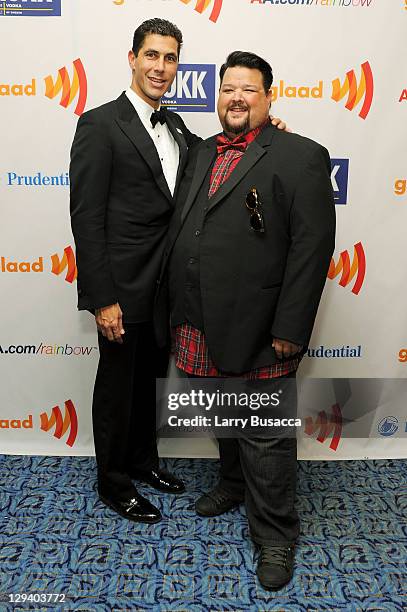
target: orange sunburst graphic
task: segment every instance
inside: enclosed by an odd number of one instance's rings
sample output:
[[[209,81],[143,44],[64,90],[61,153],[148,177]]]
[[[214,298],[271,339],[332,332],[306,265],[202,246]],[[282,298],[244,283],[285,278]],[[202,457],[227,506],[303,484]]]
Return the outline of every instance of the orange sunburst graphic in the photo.
[[[71,400],[67,400],[65,403],[65,414],[63,419],[59,406],[54,406],[52,409],[51,416],[48,416],[45,412],[40,415],[41,425],[41,430],[48,432],[55,426],[53,436],[60,440],[69,429],[69,435],[66,441],[66,444],[71,447],[74,445],[77,436],[78,428],[78,421],[75,406]]]
[[[344,287],[351,282],[356,274],[356,279],[352,289],[352,291],[356,296],[360,291],[364,281],[366,270],[366,258],[362,243],[360,242],[354,245],[354,254],[352,264],[350,262],[350,257],[348,251],[346,250],[341,253],[337,265],[332,257],[330,265],[327,275],[329,279],[333,279],[340,274],[342,275],[338,284]]]
[[[337,102],[341,100],[348,94],[348,98],[345,107],[349,110],[353,110],[360,102],[364,96],[363,104],[359,114],[362,119],[366,119],[372,105],[374,88],[373,74],[369,62],[364,62],[361,66],[361,77],[358,85],[354,69],[347,72],[342,86],[338,77],[332,81],[332,99]]]
[[[67,246],[64,250],[64,253],[61,259],[59,258],[58,254],[51,255],[52,267],[52,273],[59,275],[67,268],[65,279],[67,282],[71,283],[75,281],[77,277],[77,269],[74,252],[71,246]]]
[[[45,94],[48,98],[53,99],[62,91],[59,105],[67,108],[74,100],[78,96],[77,104],[74,113],[80,116],[83,112],[85,108],[87,97],[87,79],[85,70],[81,60],[78,58],[73,63],[73,77],[71,81],[66,67],[60,68],[56,80],[50,75],[44,78],[46,89]]]
[[[193,0],[195,3],[195,11],[202,14],[212,3],[213,7],[209,18],[210,20],[216,23],[219,17],[222,8],[222,4],[223,0]],[[179,0],[185,4],[189,4],[192,0]]]

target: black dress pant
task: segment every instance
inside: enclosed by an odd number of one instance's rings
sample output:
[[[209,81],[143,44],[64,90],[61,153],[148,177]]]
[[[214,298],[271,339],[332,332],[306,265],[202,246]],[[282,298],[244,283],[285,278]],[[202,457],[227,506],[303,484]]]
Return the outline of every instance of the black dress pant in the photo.
[[[98,487],[100,495],[118,498],[127,498],[135,490],[129,475],[137,471],[147,471],[158,466],[158,456],[156,438],[156,395],[155,390],[156,378],[166,376],[168,364],[168,350],[157,348],[152,323],[127,324],[123,326],[126,332],[123,337],[123,344],[109,341],[102,334],[98,334],[100,358],[95,383],[92,408],[93,428],[98,474]]]
[[[242,436],[237,439],[231,438],[219,438],[220,468],[220,486],[237,500],[244,499],[251,536],[258,545],[286,545],[293,544],[299,535],[299,518],[295,508],[297,443],[296,438],[256,438]]]
[[[252,539],[259,545],[289,545],[294,543],[299,534],[299,518],[295,506],[297,467],[297,441],[292,431],[292,437],[258,437],[242,429],[238,438],[218,438],[220,458],[220,487],[234,499],[245,501],[246,512]],[[287,417],[295,416],[297,409],[297,401],[295,372],[277,379],[293,379],[288,382],[289,390],[290,404],[287,408]],[[222,387],[222,378],[216,379],[214,388]],[[200,377],[190,376],[195,387]]]

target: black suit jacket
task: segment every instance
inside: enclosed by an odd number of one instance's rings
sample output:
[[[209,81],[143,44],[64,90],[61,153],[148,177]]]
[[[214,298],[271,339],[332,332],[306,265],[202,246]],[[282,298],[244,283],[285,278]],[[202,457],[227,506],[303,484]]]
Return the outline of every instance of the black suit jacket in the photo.
[[[255,141],[251,144],[231,176],[205,204],[208,208],[200,237],[200,284],[204,329],[211,357],[220,370],[231,373],[240,373],[262,365],[270,365],[278,361],[271,343],[272,336],[303,345],[308,345],[334,246],[335,226],[335,210],[330,175],[330,161],[328,151],[317,143],[297,135],[280,131],[271,125],[266,127]],[[185,240],[186,221],[198,203],[198,193],[205,178],[211,171],[216,155],[216,136],[200,144],[190,160],[179,195],[178,214],[174,215],[161,272],[161,288],[157,296],[155,319],[159,340],[163,342],[168,319],[166,287],[167,266],[176,240]],[[250,214],[245,205],[246,195],[253,186],[259,191],[265,226],[265,233],[254,232],[249,224]]]
[[[78,272],[78,308],[91,310],[119,302],[126,321],[138,322],[151,320],[153,312],[153,301],[167,229],[174,208],[173,199],[166,182],[156,148],[124,92],[119,98],[83,114],[79,120],[71,151],[70,177],[71,189],[71,224],[75,240]],[[168,111],[168,126],[179,146],[180,158],[175,195],[187,160],[188,148],[201,140],[187,129],[180,116]]]

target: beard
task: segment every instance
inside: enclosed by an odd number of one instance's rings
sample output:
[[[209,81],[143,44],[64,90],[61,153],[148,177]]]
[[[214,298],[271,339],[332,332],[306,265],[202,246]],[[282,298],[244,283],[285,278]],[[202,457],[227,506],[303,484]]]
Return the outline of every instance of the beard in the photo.
[[[236,135],[240,134],[245,133],[250,130],[250,114],[248,111],[247,118],[243,120],[239,123],[230,124],[227,118],[228,115],[227,112],[224,120],[225,124],[225,132]]]

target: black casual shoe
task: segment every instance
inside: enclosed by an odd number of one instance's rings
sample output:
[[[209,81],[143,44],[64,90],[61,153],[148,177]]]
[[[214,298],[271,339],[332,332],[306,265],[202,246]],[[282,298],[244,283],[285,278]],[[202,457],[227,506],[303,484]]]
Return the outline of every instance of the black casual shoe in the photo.
[[[294,556],[294,546],[261,546],[259,556],[256,572],[261,585],[265,590],[279,590],[291,580],[293,574]]]
[[[179,494],[185,492],[185,485],[180,479],[163,469],[156,468],[158,469],[153,469],[147,472],[133,472],[130,474],[130,478],[139,480],[150,485],[154,488],[162,492],[167,493]]]
[[[238,499],[234,498],[227,492],[222,489],[217,485],[215,488],[202,496],[196,501],[195,506],[196,511],[199,515],[209,517],[220,515],[228,511],[242,503],[244,499]]]
[[[120,515],[132,521],[153,524],[159,522],[162,518],[160,511],[146,499],[136,492],[132,496],[125,500],[105,497],[99,494],[100,500],[107,506]]]

